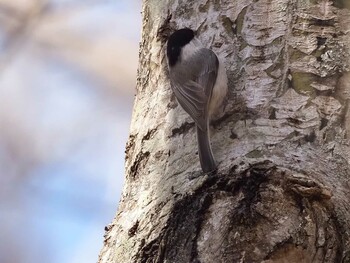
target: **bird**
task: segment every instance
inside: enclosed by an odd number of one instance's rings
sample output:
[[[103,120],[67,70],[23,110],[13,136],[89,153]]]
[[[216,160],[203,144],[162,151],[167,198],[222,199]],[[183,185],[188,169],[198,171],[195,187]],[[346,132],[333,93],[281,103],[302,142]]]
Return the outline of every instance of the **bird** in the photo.
[[[196,32],[189,28],[182,28],[172,33],[169,37],[167,41],[166,53],[171,87],[179,104],[190,116],[194,121],[196,126],[199,158],[202,170],[205,173],[217,172],[217,165],[212,152],[209,131],[209,123],[211,118],[222,103],[227,93],[227,73],[224,65],[217,55],[210,49],[204,47],[196,36]]]

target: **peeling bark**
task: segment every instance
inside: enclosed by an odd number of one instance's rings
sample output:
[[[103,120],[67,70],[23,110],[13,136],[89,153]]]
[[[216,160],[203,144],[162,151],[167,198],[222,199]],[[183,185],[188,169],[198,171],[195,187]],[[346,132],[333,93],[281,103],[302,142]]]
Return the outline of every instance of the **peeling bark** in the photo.
[[[133,117],[126,152],[126,180],[117,214],[111,225],[106,227],[105,242],[99,258],[100,263],[123,262],[209,262],[350,262],[350,139],[350,82],[349,61],[350,7],[345,0],[330,1],[326,0],[232,0],[167,1],[144,0],[142,41],[140,45],[140,60]],[[225,110],[213,121],[211,132],[213,151],[219,164],[217,175],[203,175],[200,168],[193,121],[178,105],[171,91],[168,78],[164,48],[167,37],[174,29],[186,26],[197,30],[204,45],[211,48],[224,59],[229,77],[229,93]]]

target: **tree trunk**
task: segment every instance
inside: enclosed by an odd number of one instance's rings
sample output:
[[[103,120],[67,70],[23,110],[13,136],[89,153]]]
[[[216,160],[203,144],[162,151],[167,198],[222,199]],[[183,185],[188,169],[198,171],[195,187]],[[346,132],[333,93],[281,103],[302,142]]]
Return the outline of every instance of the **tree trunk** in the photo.
[[[350,8],[346,0],[329,1],[325,0],[219,0],[173,1],[143,0],[143,28],[135,102],[129,140],[126,149],[126,181],[116,217],[106,229],[105,242],[99,258],[100,263],[159,262],[185,263],[190,262],[212,263],[218,262],[350,262],[350,139],[350,84],[349,61]],[[211,129],[212,148],[219,165],[217,175],[202,175],[198,159],[195,127],[193,122],[177,103],[170,88],[165,55],[166,38],[174,29],[188,27],[199,31],[199,38],[206,47],[211,48],[225,61],[229,79],[229,93],[224,113],[213,121]]]

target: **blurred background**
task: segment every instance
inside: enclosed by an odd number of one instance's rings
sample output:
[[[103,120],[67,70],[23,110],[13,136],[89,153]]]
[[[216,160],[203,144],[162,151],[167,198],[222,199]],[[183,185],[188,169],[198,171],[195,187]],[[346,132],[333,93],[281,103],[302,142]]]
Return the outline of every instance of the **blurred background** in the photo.
[[[138,48],[141,26],[141,0],[0,0],[0,263],[88,263],[97,261],[99,252],[103,245],[104,226],[111,222],[116,212],[123,182],[124,151],[129,129],[136,78]]]

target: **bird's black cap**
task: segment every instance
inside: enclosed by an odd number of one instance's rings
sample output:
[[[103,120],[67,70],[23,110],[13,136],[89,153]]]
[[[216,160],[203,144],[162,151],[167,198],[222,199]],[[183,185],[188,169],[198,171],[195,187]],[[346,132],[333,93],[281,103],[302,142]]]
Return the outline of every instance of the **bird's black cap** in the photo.
[[[178,60],[180,55],[181,49],[184,46],[190,42],[195,36],[195,32],[191,29],[187,28],[183,28],[174,32],[174,33],[169,36],[167,43],[167,55],[169,63],[169,66],[174,66]]]

